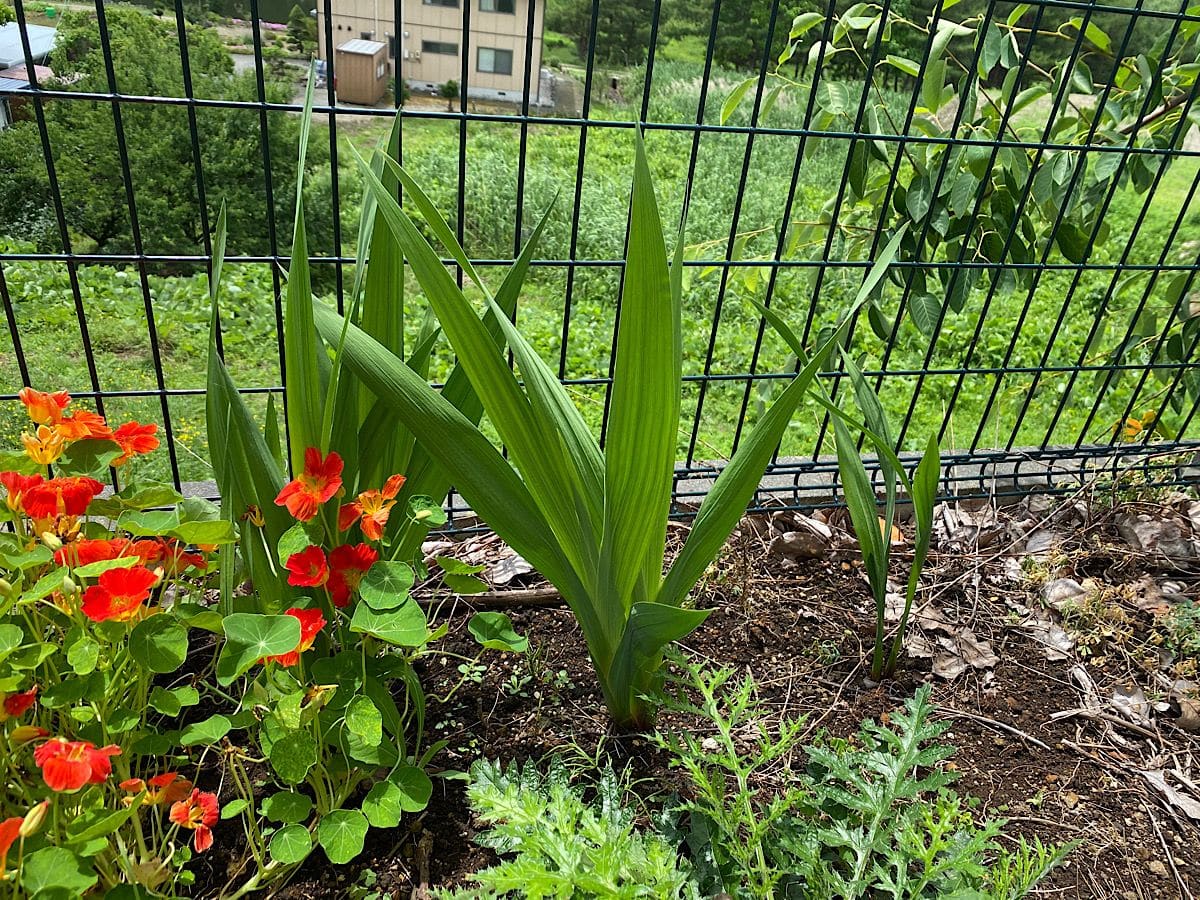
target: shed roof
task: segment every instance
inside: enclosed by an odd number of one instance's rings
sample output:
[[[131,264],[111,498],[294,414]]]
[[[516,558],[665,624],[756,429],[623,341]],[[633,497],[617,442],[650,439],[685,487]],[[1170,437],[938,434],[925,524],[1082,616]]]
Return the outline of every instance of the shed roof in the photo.
[[[19,26],[14,22],[0,26],[0,70],[26,63]],[[43,61],[54,47],[56,31],[53,27],[33,25],[26,25],[32,57],[35,63]]]
[[[0,95],[28,91],[30,87],[29,82],[0,76]]]
[[[385,48],[385,44],[381,42],[362,39],[355,39],[346,42],[337,48],[338,52],[373,56],[381,50]]]

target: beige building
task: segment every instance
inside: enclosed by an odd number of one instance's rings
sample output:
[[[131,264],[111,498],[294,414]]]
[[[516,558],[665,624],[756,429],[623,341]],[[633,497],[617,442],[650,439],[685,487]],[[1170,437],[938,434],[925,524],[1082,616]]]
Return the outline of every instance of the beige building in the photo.
[[[534,3],[532,50],[530,61],[531,104],[548,104],[550,91],[541,70],[543,16],[544,4],[535,0],[402,0],[402,21],[396,22],[394,0],[332,0],[333,50],[355,39],[386,43],[393,74],[404,79],[413,91],[435,92],[448,81],[461,82],[464,50],[468,57],[467,93],[471,97],[516,101],[522,101],[528,48],[529,3]],[[333,56],[336,79],[336,56],[327,49],[323,2],[317,8],[320,59],[328,61]],[[463,42],[463,3],[471,3],[469,41]]]

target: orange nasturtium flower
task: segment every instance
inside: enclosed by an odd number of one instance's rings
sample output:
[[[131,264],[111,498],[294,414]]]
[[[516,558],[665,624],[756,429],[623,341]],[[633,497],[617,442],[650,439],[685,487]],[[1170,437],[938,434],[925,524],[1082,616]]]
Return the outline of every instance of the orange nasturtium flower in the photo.
[[[203,852],[209,849],[213,843],[212,829],[219,817],[219,804],[215,794],[194,789],[187,798],[176,802],[172,805],[169,815],[170,820],[180,827],[194,831],[193,846],[196,852]]]
[[[7,471],[9,472],[0,472],[0,485],[4,486],[7,492],[6,497],[6,503],[9,509],[15,512],[22,507],[24,494],[30,489],[43,483],[44,477],[38,474],[27,476],[17,472]]]
[[[315,517],[319,506],[332,498],[342,486],[341,474],[344,462],[336,452],[330,452],[324,459],[317,448],[306,448],[304,471],[281,490],[275,501],[276,505],[283,506],[299,521],[308,521]]]
[[[289,585],[304,587],[317,587],[325,584],[329,575],[328,563],[323,549],[318,546],[310,546],[302,551],[290,555],[285,565],[289,572],[288,581]]]
[[[0,822],[0,880],[6,880],[6,871],[8,854],[13,844],[17,839],[24,821],[24,817],[12,817]]]
[[[74,792],[89,784],[99,784],[105,781],[112,772],[111,756],[121,755],[121,749],[115,745],[98,748],[89,741],[69,741],[60,737],[55,737],[40,746],[34,751],[34,762],[41,768],[45,784],[56,792]]]
[[[352,593],[357,590],[362,578],[370,568],[379,558],[379,553],[364,542],[357,545],[342,545],[334,548],[329,555],[329,562],[331,570],[327,585],[332,600],[336,607],[344,607],[348,605]]]
[[[75,411],[62,419],[55,429],[66,441],[71,442],[87,439],[113,439],[113,433],[102,416],[90,410],[83,409]]]
[[[393,475],[387,481],[382,490],[372,489],[358,493],[356,500],[341,507],[338,519],[339,530],[346,530],[356,521],[360,520],[364,536],[371,540],[380,540],[387,522],[396,497],[406,480],[405,475]]]
[[[144,802],[153,805],[174,804],[187,798],[193,789],[193,783],[174,772],[168,772],[153,777],[147,782],[139,778],[132,778],[120,783],[119,787],[135,795],[144,790],[148,793]],[[129,796],[124,802],[130,805],[134,798]]]
[[[283,654],[266,657],[260,661],[264,664],[273,661],[285,666],[293,666],[299,662],[300,655],[311,647],[317,635],[325,625],[326,621],[320,609],[289,608],[285,614],[292,616],[300,622],[300,641],[294,650]]]
[[[90,619],[97,622],[110,620],[127,621],[137,615],[143,603],[149,596],[151,588],[158,582],[158,575],[142,566],[111,569],[99,575],[98,584],[89,587],[83,596],[81,611]]]
[[[94,497],[102,492],[104,485],[97,480],[84,476],[71,476],[51,479],[28,488],[23,494],[22,505],[26,514],[35,519],[45,519],[60,516],[78,517],[84,514]]]
[[[112,439],[120,446],[123,452],[122,456],[113,461],[113,466],[120,466],[129,461],[132,457],[148,453],[157,448],[161,444],[156,436],[157,424],[140,424],[136,422],[128,422],[118,427],[112,435]]]
[[[24,387],[17,396],[25,407],[31,420],[40,425],[55,425],[61,422],[63,418],[63,411],[70,402],[70,396],[68,392],[64,391],[49,393],[37,391],[30,387]]]

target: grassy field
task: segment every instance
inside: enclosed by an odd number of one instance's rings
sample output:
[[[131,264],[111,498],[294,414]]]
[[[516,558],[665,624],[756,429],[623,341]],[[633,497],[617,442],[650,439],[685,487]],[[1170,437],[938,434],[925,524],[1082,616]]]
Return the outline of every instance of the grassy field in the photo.
[[[1031,287],[989,298],[986,286],[976,290],[962,313],[949,313],[933,346],[905,319],[890,350],[865,327],[855,334],[854,349],[870,367],[886,361],[888,370],[944,369],[1073,365],[1081,356],[1095,362],[1122,340],[1148,281],[1125,275],[1114,285],[1109,271],[1087,271],[1071,292],[1072,272],[1048,271]],[[949,416],[945,447],[1025,445],[1051,444],[1106,438],[1140,379],[1132,372],[1106,397],[1096,420],[1084,427],[1096,395],[1091,374],[1080,378],[1067,396],[1068,375],[1048,373],[1031,392],[1032,375],[1013,371],[999,376],[944,374],[928,376],[888,375],[880,394],[898,423],[912,415],[905,443],[914,447]],[[737,191],[748,143],[745,134],[705,134],[700,141],[687,233],[688,258],[699,261],[724,259],[734,210],[738,209],[738,253],[744,258],[771,257],[797,153],[796,136],[756,135],[741,200]],[[684,373],[703,375],[711,339],[711,373],[784,372],[792,364],[780,341],[768,332],[755,359],[760,320],[748,300],[766,298],[769,270],[739,267],[722,290],[720,272],[700,265],[687,270]],[[619,276],[612,266],[580,267],[571,288],[568,345],[561,347],[568,275],[562,267],[536,267],[518,312],[531,340],[572,379],[603,378],[607,373]],[[88,390],[91,383],[67,271],[54,263],[6,262],[3,267],[32,381],[39,387]],[[157,387],[138,275],[135,271],[85,266],[78,275],[101,388],[142,391]],[[505,123],[471,123],[467,135],[463,228],[467,250],[479,258],[512,258],[520,158],[520,127]],[[575,256],[584,260],[616,260],[622,253],[633,143],[630,128],[589,128]],[[529,127],[523,200],[525,234],[547,210],[550,217],[539,258],[564,259],[570,255],[579,131],[569,127],[538,123]],[[230,266],[225,281],[226,350],[236,379],[245,387],[279,384],[274,298],[270,271],[264,266]],[[208,317],[204,276],[150,276],[153,308],[167,388],[202,389]],[[405,163],[457,225],[459,125],[448,121],[408,120],[402,137]],[[852,295],[862,270],[828,269],[816,297],[814,268],[783,268],[772,288],[771,303],[796,325],[830,323]],[[699,412],[696,459],[726,457],[743,408],[753,417],[780,382],[737,379],[711,383]],[[1156,263],[1197,170],[1190,160],[1168,169],[1127,258],[1128,263]],[[792,222],[812,221],[842,180],[846,142],[812,143],[800,169]],[[647,139],[666,220],[677,220],[693,141],[690,132],[653,131]],[[388,122],[359,119],[338,124],[343,236],[353,241],[360,190],[349,146],[366,152],[382,141]],[[184,396],[170,404],[184,480],[207,478],[202,399]],[[696,83],[668,74],[655,83],[651,119],[685,122],[695,116]],[[1145,197],[1118,195],[1107,218],[1116,237],[1092,257],[1101,263],[1119,260]],[[163,418],[156,397],[109,400],[109,417]],[[784,451],[811,454],[817,416],[811,409],[797,416]],[[687,385],[679,453],[686,454],[700,391],[695,381]],[[582,385],[573,389],[590,420],[600,425],[604,388]],[[7,386],[22,381],[7,333],[0,341],[0,375]],[[328,174],[312,180],[312,216],[331,215]],[[592,112],[597,119],[630,119],[635,96]],[[1163,384],[1151,379],[1137,397],[1136,409],[1156,407]],[[20,430],[20,411],[9,406],[0,425],[11,438]],[[800,110],[783,103],[775,114],[777,123],[795,122]],[[1106,311],[1090,351],[1084,345],[1102,303]],[[883,307],[894,314],[901,294],[893,285],[883,297]],[[732,81],[713,87],[709,121]],[[1178,241],[1167,257],[1172,263],[1197,250]],[[1070,295],[1063,327],[1050,344],[1050,328]],[[800,259],[821,260],[824,246],[799,247]],[[985,304],[987,312],[970,358],[967,353]],[[328,141],[327,125],[316,123],[313,141]],[[164,453],[148,469],[165,474]],[[1164,291],[1165,279],[1158,279],[1149,305]],[[1134,349],[1128,361],[1145,361],[1145,351]],[[1184,213],[1194,231],[1196,210]]]

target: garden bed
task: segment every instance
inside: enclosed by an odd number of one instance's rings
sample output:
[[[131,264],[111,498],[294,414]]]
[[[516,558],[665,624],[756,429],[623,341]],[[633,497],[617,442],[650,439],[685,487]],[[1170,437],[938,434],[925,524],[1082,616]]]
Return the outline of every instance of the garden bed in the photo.
[[[1189,818],[1198,800],[1181,783],[1174,802],[1142,773],[1175,768],[1196,782],[1200,737],[1161,684],[1162,677],[1194,679],[1197,660],[1182,653],[1163,665],[1173,639],[1168,611],[1196,596],[1200,566],[1131,547],[1117,526],[1139,514],[1160,522],[1179,515],[1180,497],[1169,502],[1120,506],[1031,500],[996,517],[988,510],[951,510],[959,532],[943,530],[923,582],[923,606],[995,657],[992,665],[968,653],[967,669],[949,680],[932,675],[932,660],[907,656],[897,679],[878,686],[865,682],[863,664],[875,628],[872,600],[847,537],[835,526],[826,552],[816,558],[785,560],[772,553],[766,520],[747,521],[697,590],[696,602],[714,613],[685,643],[686,652],[715,666],[732,666],[755,676],[764,708],[774,717],[807,717],[807,733],[851,736],[864,718],[887,718],[921,683],[932,682],[937,716],[952,723],[943,739],[958,749],[947,766],[959,775],[956,788],[983,801],[977,812],[1009,819],[1006,834],[1082,844],[1044,884],[1045,895],[1064,897],[1182,897],[1200,888],[1200,823]],[[444,770],[465,771],[474,759],[608,761],[634,775],[637,793],[653,803],[684,787],[678,774],[666,768],[664,754],[640,738],[614,738],[573,617],[550,598],[547,606],[508,610],[531,644],[527,655],[495,658],[446,705],[430,709],[435,736],[450,742],[433,763]],[[478,831],[459,780],[437,778],[429,809],[405,830],[373,836],[355,867],[331,868],[316,856],[283,892],[288,897],[337,896],[407,896],[415,888],[460,885],[496,857],[471,841]],[[473,606],[467,597],[442,605],[439,618],[451,627],[444,649],[471,653],[464,626]],[[1105,700],[1132,686],[1167,705],[1139,723]],[[1078,603],[1051,612],[1041,596],[1061,577],[1087,586]],[[1043,616],[1061,624],[1072,647],[1049,651],[1027,624]],[[445,657],[426,671],[431,695],[445,693],[460,677]],[[945,627],[919,613],[910,648],[947,633]],[[1088,704],[1073,671],[1086,673],[1102,703],[1095,711],[1063,716]],[[1151,585],[1166,581],[1176,598],[1150,603]],[[989,523],[972,539],[964,537],[966,521]],[[686,730],[698,724],[677,717],[659,724]],[[461,555],[490,552],[474,537]],[[789,529],[795,523],[784,513],[775,524]]]

